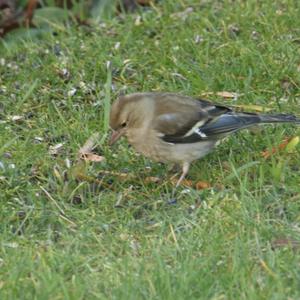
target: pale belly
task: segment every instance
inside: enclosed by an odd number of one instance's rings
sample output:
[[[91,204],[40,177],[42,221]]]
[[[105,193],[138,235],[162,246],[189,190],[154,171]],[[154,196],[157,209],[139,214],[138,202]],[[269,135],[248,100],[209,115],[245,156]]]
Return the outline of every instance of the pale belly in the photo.
[[[173,161],[191,162],[195,160],[199,159],[203,157],[213,150],[215,143],[214,141],[205,141],[201,142],[188,144],[179,144],[173,145],[173,146],[170,150],[170,154],[172,157]]]
[[[196,143],[186,144],[173,144],[162,141],[159,137],[151,138],[152,142],[153,143],[149,143],[144,137],[140,139],[136,136],[128,136],[128,142],[134,147],[136,151],[156,161],[163,162],[171,162],[176,163],[191,162],[200,158],[211,152],[215,145],[216,141],[204,141]]]

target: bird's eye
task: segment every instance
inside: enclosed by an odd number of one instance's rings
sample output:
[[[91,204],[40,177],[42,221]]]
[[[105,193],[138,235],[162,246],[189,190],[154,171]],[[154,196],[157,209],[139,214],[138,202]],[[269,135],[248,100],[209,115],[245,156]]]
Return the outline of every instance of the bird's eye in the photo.
[[[126,122],[123,122],[121,125],[121,127],[124,127],[122,128],[126,127],[127,123],[126,125]]]

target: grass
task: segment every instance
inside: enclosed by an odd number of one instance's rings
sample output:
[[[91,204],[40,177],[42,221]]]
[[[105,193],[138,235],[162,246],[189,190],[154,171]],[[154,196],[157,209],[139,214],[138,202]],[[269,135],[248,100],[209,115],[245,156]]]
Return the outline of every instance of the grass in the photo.
[[[205,180],[211,183],[212,189],[180,193],[176,206],[166,203],[172,188],[167,184],[147,184],[142,181],[145,174],[166,178],[167,167],[150,161],[137,154],[123,141],[111,150],[107,145],[107,115],[110,103],[118,93],[156,90],[177,92],[198,97],[204,92],[231,91],[241,94],[236,101],[210,96],[211,100],[226,104],[259,105],[280,112],[300,114],[299,5],[294,1],[234,1],[161,1],[150,9],[107,20],[99,26],[57,29],[56,35],[48,34],[41,40],[25,40],[1,48],[0,85],[0,221],[0,299],[291,299],[300,299],[299,249],[286,242],[284,247],[273,246],[276,240],[300,241],[299,227],[300,215],[300,157],[299,146],[291,153],[283,151],[276,153],[269,159],[264,159],[260,153],[277,145],[286,137],[299,135],[299,128],[290,125],[268,126],[257,132],[242,132],[229,138],[211,154],[194,164],[190,174],[192,181]],[[101,132],[98,151],[107,158],[105,163],[75,167],[77,150],[94,132]],[[111,176],[112,189],[102,188],[93,183],[73,179],[72,173],[81,172],[94,177],[102,170],[125,171],[138,176],[130,182],[122,182]],[[49,154],[49,146],[64,144],[56,156]],[[188,6],[194,9],[185,18],[177,13],[185,11]],[[23,116],[20,121],[12,121],[11,116]],[[121,207],[114,206],[121,196]],[[107,69],[107,61],[111,61],[111,69]]]

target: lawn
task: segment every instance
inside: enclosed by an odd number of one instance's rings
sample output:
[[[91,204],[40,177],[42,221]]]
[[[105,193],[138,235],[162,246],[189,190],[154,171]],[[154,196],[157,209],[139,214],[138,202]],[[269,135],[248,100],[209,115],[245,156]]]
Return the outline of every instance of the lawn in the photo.
[[[172,190],[168,177],[173,175],[166,165],[155,163],[139,155],[123,140],[111,149],[107,143],[109,132],[107,121],[109,105],[119,94],[144,91],[170,91],[207,99],[227,105],[257,105],[259,109],[300,115],[300,7],[298,1],[222,1],[159,1],[151,7],[129,14],[122,14],[91,26],[57,26],[40,38],[20,40],[17,44],[5,39],[0,51],[0,299],[216,299],[300,299],[300,145],[275,151],[269,158],[262,157],[262,151],[271,150],[287,138],[300,136],[300,128],[293,125],[269,126],[236,134],[227,139],[211,154],[193,164],[189,176],[194,183],[200,181],[209,182],[210,188],[200,190],[183,187],[178,188],[176,202],[169,201]],[[105,157],[105,162],[80,162],[77,158],[79,149],[95,131],[100,135],[95,152]],[[146,182],[145,178],[151,176],[161,178],[159,183]],[[225,91],[238,96],[230,98],[214,94]],[[127,173],[129,177],[123,180],[111,172]]]

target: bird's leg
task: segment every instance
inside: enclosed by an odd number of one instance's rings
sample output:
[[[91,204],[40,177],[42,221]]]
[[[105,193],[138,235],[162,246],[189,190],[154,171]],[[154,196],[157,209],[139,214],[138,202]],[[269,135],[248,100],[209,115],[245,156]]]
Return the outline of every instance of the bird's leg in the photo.
[[[184,162],[182,168],[182,173],[179,179],[176,184],[175,188],[173,188],[172,195],[172,201],[174,201],[175,197],[175,193],[177,188],[183,180],[187,174],[188,173],[190,164],[188,162]]]
[[[190,164],[188,162],[184,162],[182,168],[182,173],[179,179],[176,184],[175,188],[177,188],[180,184],[187,174],[188,173]]]

